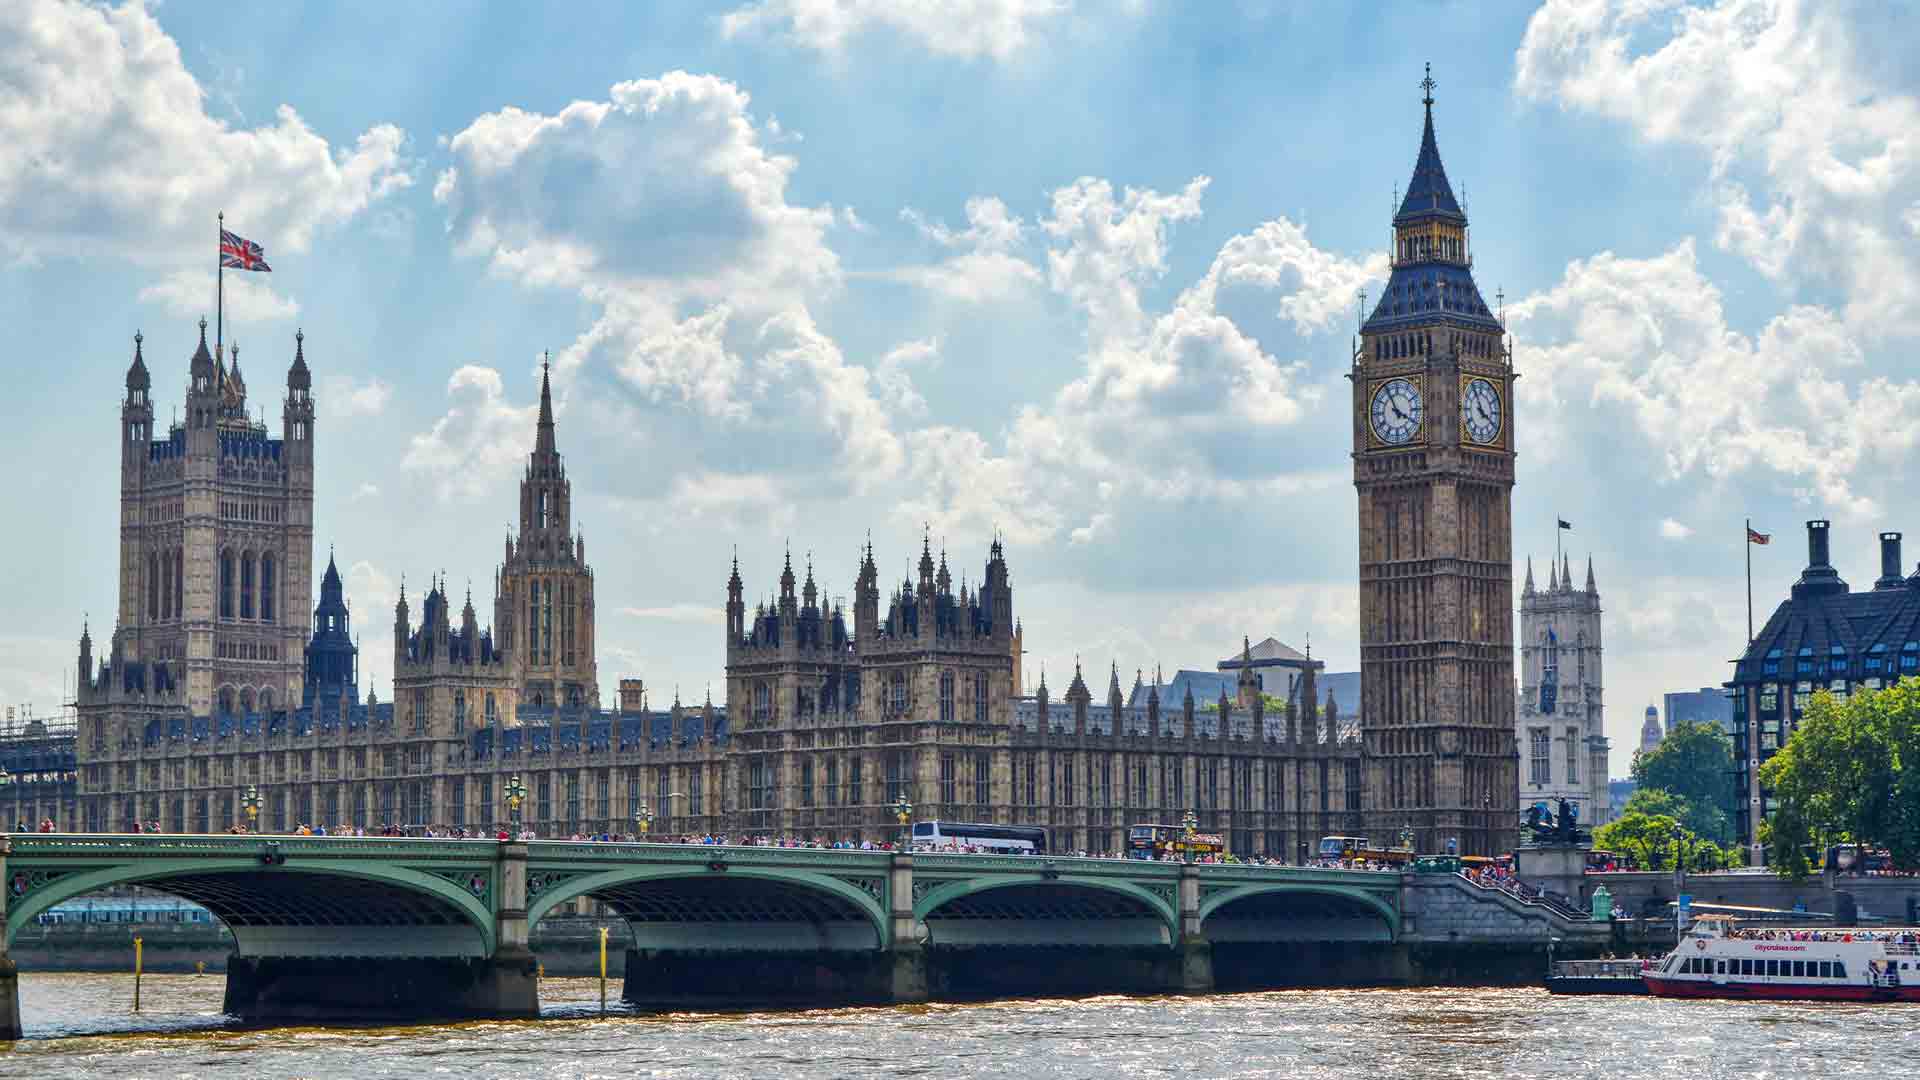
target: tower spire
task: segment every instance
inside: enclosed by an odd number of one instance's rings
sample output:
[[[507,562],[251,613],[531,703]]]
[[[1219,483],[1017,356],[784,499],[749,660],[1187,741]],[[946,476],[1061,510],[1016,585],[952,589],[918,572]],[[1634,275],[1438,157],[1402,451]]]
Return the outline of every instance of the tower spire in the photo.
[[[550,350],[543,356],[541,388],[535,454],[551,456],[555,453],[555,428],[552,409],[550,383]]]

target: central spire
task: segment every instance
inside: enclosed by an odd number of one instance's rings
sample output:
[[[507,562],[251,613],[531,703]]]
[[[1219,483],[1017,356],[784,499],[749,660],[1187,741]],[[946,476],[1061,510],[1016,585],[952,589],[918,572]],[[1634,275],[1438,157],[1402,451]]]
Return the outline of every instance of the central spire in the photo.
[[[550,382],[550,351],[543,358],[541,388],[535,454],[550,456],[555,454],[555,428],[552,410]]]
[[[1466,224],[1466,217],[1452,191],[1437,147],[1433,119],[1434,98],[1432,92],[1437,85],[1431,76],[1431,65],[1427,64],[1425,78],[1421,81],[1425,119],[1422,140],[1413,175],[1394,220],[1396,226],[1419,220],[1445,219],[1460,224]]]

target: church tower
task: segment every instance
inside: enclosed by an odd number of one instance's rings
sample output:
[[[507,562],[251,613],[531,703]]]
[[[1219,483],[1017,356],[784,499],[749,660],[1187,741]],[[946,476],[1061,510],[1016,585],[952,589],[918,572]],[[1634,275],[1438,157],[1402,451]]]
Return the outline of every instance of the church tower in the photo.
[[[1510,495],[1514,477],[1511,357],[1502,326],[1484,302],[1473,279],[1467,217],[1449,185],[1436,144],[1431,75],[1423,81],[1425,124],[1412,179],[1393,221],[1392,276],[1362,327],[1352,369],[1355,486],[1358,490],[1362,692],[1360,723],[1367,757],[1366,810],[1369,835],[1387,839],[1411,823],[1420,850],[1491,854],[1511,845],[1515,777]]]
[[[1605,735],[1602,648],[1602,608],[1592,563],[1589,558],[1584,587],[1574,584],[1570,564],[1562,554],[1558,566],[1550,566],[1546,589],[1536,588],[1529,562],[1520,605],[1521,686],[1514,727],[1520,752],[1519,811],[1542,801],[1555,808],[1563,798],[1577,807],[1582,825],[1605,825],[1610,801],[1607,779],[1608,740]]]
[[[495,626],[502,633],[503,650],[513,666],[521,706],[599,707],[595,652],[593,575],[585,559],[585,537],[574,533],[571,515],[571,485],[557,447],[548,364],[543,365],[536,438],[520,488],[519,534],[508,540],[496,603]]]

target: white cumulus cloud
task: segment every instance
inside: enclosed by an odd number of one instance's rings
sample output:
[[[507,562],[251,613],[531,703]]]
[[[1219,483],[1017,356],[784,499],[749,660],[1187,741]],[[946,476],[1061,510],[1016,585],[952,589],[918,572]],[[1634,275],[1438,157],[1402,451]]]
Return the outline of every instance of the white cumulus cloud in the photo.
[[[1858,332],[1920,333],[1920,256],[1899,222],[1920,196],[1920,99],[1891,90],[1876,74],[1876,62],[1910,63],[1912,37],[1877,40],[1856,34],[1847,5],[1775,0],[1721,0],[1695,7],[1672,0],[1551,0],[1532,16],[1516,59],[1516,89],[1522,96],[1625,121],[1650,142],[1696,146],[1711,158],[1706,190],[1721,217],[1716,241],[1782,283],[1824,282],[1844,290],[1846,322]]]
[[[401,462],[401,469],[420,475],[432,484],[437,497],[443,499],[475,499],[499,493],[532,442],[538,409],[537,402],[520,407],[510,404],[501,374],[493,368],[468,364],[454,371],[447,384],[450,405],[429,431],[413,436]]]
[[[270,260],[276,250],[305,251],[317,230],[344,222],[411,182],[403,131],[389,124],[369,128],[349,147],[336,147],[310,129],[292,107],[282,105],[271,124],[239,129],[207,112],[207,93],[183,64],[179,48],[140,0],[110,7],[69,0],[17,0],[0,8],[0,156],[0,250],[26,260],[106,254],[147,264],[198,263],[211,256],[216,212],[226,210],[228,227],[266,245]]]
[[[1071,11],[1070,0],[936,0],[932,2],[899,2],[895,0],[760,0],[723,15],[719,25],[727,37],[771,31],[822,53],[839,54],[859,35],[880,28],[889,29],[933,53],[966,58],[988,57],[1005,61],[1027,46],[1048,24]]]
[[[347,376],[330,376],[323,379],[319,401],[330,416],[350,417],[359,416],[376,416],[383,413],[394,391],[391,385],[377,377],[369,377],[364,383]]]
[[[1677,540],[1685,539],[1693,535],[1694,529],[1672,518],[1666,518],[1661,521],[1659,528],[1659,533],[1663,538]]]
[[[235,327],[249,323],[291,319],[301,311],[298,302],[275,292],[260,273],[235,273],[228,275],[224,287],[224,307],[227,317]],[[140,301],[163,304],[169,313],[183,317],[210,316],[214,314],[216,285],[214,273],[188,270],[175,270],[154,284],[143,288],[139,294]]]

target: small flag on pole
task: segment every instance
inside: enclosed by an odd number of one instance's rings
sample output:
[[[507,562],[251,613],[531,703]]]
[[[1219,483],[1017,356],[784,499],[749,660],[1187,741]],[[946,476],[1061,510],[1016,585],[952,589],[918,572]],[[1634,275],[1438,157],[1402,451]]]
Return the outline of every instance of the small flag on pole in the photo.
[[[264,260],[264,252],[260,245],[240,237],[232,232],[222,229],[220,233],[220,267],[249,271],[270,272],[271,268]]]
[[[1747,532],[1747,539],[1748,543],[1763,546],[1769,544],[1771,539],[1770,534],[1764,534],[1754,530],[1748,525]]]
[[[1570,522],[1564,519],[1557,519],[1558,528],[1562,530],[1571,530],[1573,527]]]

